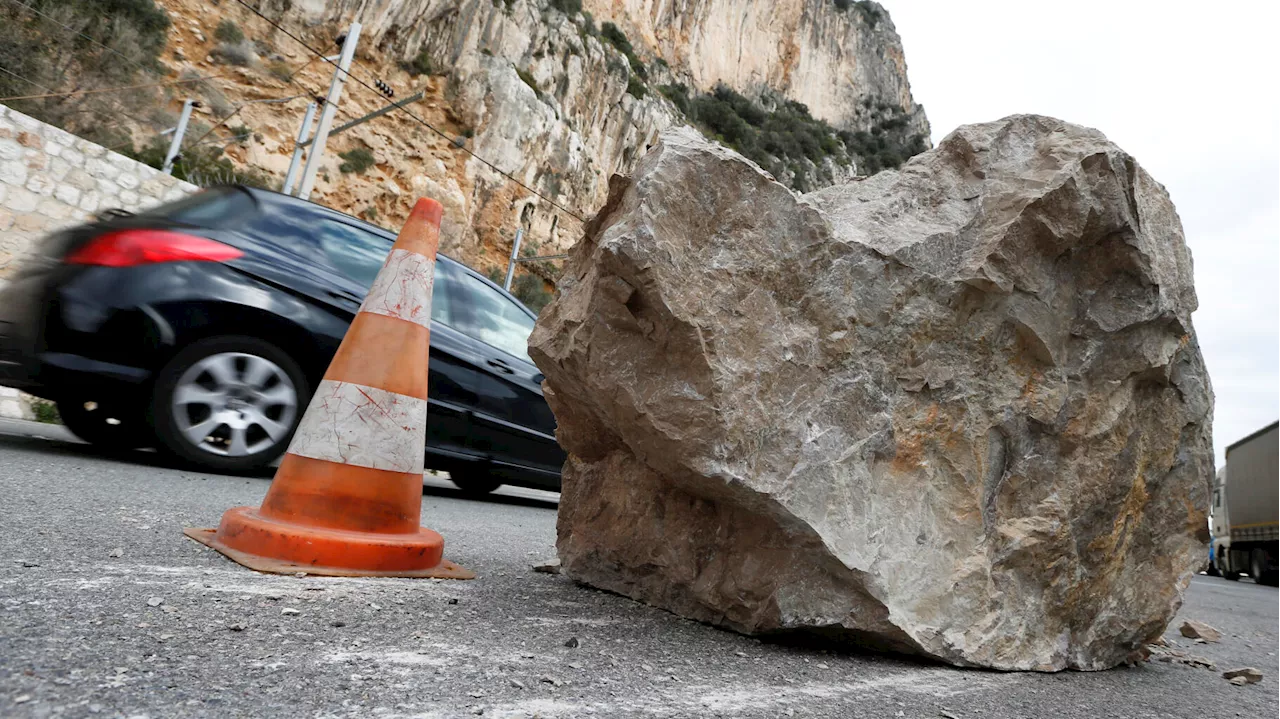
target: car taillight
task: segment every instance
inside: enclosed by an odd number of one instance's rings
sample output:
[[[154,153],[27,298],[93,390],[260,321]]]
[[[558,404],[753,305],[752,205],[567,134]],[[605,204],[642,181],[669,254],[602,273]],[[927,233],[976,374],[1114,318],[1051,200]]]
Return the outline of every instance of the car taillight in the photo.
[[[163,230],[145,229],[130,229],[110,232],[100,235],[69,254],[64,260],[68,264],[93,265],[115,267],[126,267],[144,264],[183,261],[208,261],[221,262],[241,257],[243,252],[233,247],[210,239]]]

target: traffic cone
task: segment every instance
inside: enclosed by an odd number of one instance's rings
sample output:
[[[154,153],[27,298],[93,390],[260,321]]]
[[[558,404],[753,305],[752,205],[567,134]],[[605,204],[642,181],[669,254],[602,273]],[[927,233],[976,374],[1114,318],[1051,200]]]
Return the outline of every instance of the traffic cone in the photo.
[[[432,199],[419,199],[312,398],[260,508],[236,507],[226,511],[217,529],[188,529],[183,533],[247,567],[262,572],[473,579],[473,573],[443,559],[443,537],[420,525],[427,401],[431,298],[442,206]]]

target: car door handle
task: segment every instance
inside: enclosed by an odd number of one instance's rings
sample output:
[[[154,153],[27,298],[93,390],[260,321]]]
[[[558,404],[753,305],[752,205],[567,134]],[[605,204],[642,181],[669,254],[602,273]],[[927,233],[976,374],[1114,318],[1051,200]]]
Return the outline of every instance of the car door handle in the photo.
[[[489,359],[486,363],[490,366],[505,374],[513,374],[514,370],[504,361],[500,359]]]

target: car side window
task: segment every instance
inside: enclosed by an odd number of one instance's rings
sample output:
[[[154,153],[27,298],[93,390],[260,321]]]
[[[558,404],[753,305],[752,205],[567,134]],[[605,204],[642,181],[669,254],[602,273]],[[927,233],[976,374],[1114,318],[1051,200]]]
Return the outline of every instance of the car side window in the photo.
[[[366,289],[371,286],[391,249],[392,242],[380,236],[344,223],[321,219],[318,225],[321,246],[326,255],[335,267],[348,277]],[[432,319],[449,325],[453,325],[451,308],[452,302],[450,287],[457,282],[453,269],[444,262],[436,261],[432,295]]]
[[[432,293],[432,320],[452,327],[456,326],[454,319],[453,300],[457,292],[457,270],[447,262],[437,259],[435,264]]]
[[[316,226],[322,248],[329,260],[345,275],[366,289],[372,285],[373,281],[390,251],[392,244],[389,240],[346,224],[329,220],[321,219]]]
[[[513,301],[482,281],[463,272],[457,297],[464,311],[456,313],[459,323],[458,329],[470,336],[518,358],[531,362],[527,352],[527,343],[534,326],[534,319],[530,317]]]

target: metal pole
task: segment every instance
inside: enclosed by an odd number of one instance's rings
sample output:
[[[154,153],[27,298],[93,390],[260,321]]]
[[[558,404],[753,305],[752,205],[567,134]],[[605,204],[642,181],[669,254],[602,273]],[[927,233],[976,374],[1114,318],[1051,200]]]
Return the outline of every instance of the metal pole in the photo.
[[[183,108],[169,148],[162,166],[162,171],[167,174],[171,174],[174,161],[180,151],[182,142],[187,128],[190,116],[195,105],[195,101],[189,99],[184,101]]]
[[[298,133],[292,157],[282,189],[283,194],[290,195],[294,186],[301,161],[304,146],[310,137],[317,104],[312,101],[307,107],[303,120]]]
[[[360,23],[353,21],[346,36],[335,72],[319,120],[315,137],[308,155],[297,197],[307,200],[314,186],[316,174],[323,156],[328,135],[337,106],[341,96],[342,87],[353,59],[356,45],[361,29]]]
[[[523,228],[518,228],[514,242],[504,282],[503,289],[509,291],[511,286],[514,272],[523,235]]]

